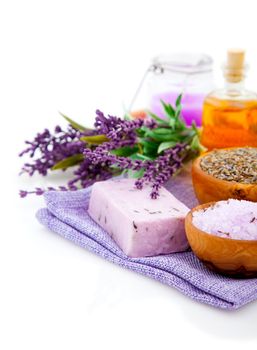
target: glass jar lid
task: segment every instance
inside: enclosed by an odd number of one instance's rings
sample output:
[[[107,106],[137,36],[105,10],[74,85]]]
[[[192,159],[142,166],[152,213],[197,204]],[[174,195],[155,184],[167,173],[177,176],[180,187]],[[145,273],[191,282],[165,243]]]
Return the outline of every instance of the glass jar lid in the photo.
[[[162,73],[167,70],[168,71],[185,74],[193,74],[204,73],[212,71],[212,67],[213,61],[211,57],[207,55],[203,54],[181,53],[174,54],[162,55],[155,57],[152,61],[152,70],[157,73]]]

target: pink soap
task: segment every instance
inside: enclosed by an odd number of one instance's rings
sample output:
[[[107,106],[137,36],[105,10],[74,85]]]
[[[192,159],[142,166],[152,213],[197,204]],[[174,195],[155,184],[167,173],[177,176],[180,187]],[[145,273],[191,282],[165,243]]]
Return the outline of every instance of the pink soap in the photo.
[[[184,226],[184,219],[189,209],[164,188],[160,189],[160,196],[156,199],[150,199],[150,194],[151,188],[146,186],[141,190],[137,190],[134,186],[135,179],[123,179],[100,182],[98,182],[93,185],[89,206],[88,213],[114,240],[123,251],[127,255],[131,257],[141,257],[158,255],[184,251],[188,248],[188,244],[185,233]]]

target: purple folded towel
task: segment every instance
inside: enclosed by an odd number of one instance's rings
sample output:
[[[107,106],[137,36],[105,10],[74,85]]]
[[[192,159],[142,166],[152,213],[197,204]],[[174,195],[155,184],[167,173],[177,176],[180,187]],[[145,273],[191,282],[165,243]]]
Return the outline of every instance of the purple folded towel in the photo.
[[[196,257],[191,251],[161,256],[142,258],[128,258],[119,248],[116,244],[103,229],[96,224],[87,214],[87,210],[91,189],[68,192],[57,192],[51,191],[45,194],[47,208],[38,211],[37,217],[40,222],[51,230],[85,248],[116,264],[155,279],[163,283],[176,288],[186,295],[196,300],[219,308],[228,309],[236,309],[252,301],[257,298],[257,279],[248,279],[244,280],[228,278],[214,273],[208,270]],[[190,181],[182,177],[178,177],[168,183],[168,188],[172,188],[172,193],[189,207],[192,207],[197,204]]]

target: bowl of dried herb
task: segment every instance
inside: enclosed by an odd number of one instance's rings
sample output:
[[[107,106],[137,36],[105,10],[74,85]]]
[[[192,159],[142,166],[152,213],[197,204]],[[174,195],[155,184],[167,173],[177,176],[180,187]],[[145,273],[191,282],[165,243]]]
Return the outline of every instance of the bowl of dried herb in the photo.
[[[192,179],[195,193],[200,203],[206,203],[214,201],[225,200],[230,198],[247,200],[257,202],[257,148],[251,147],[232,147],[234,148],[216,149],[205,153],[199,157],[193,162],[192,171]]]

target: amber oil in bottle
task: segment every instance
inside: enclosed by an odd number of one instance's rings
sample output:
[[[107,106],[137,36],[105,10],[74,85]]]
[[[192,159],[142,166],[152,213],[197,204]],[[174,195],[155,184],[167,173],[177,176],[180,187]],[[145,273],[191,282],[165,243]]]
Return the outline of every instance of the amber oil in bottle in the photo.
[[[243,84],[244,80],[246,67],[244,63],[244,57],[245,55],[243,50],[229,50],[227,56],[227,62],[224,66],[225,88],[214,91],[205,98],[203,109],[203,127],[201,141],[204,146],[208,149],[242,146],[250,146],[257,147],[257,94],[245,89]]]

